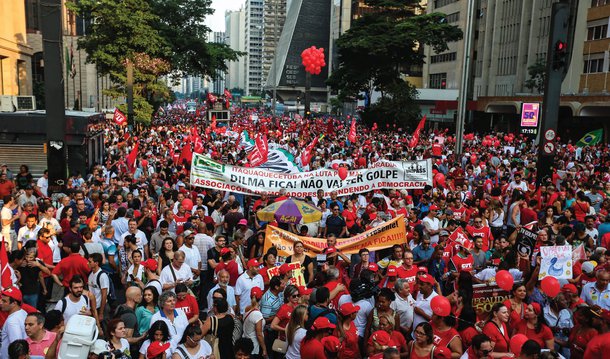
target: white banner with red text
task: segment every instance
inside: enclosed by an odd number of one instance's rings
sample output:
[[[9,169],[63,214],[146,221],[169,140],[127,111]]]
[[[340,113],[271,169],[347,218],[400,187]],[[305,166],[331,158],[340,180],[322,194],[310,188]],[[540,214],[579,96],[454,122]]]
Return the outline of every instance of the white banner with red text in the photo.
[[[247,194],[254,194],[267,193],[271,195],[278,195],[281,189],[285,189],[288,196],[303,198],[307,196],[315,196],[318,189],[325,190],[325,196],[329,196],[331,191],[337,191],[338,195],[343,195],[366,192],[378,189],[418,189],[428,185],[432,185],[432,160],[406,161],[399,162],[393,161],[378,161],[369,168],[349,171],[346,178],[342,180],[339,176],[337,171],[330,169],[321,169],[309,172],[291,173],[279,173],[257,168],[241,167],[223,164],[215,161],[206,156],[198,154],[193,154],[190,179],[192,185],[202,187]]]

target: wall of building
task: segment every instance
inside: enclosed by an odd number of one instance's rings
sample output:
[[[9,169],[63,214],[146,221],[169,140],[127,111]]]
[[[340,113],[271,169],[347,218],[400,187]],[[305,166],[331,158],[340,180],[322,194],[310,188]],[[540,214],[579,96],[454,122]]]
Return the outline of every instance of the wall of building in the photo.
[[[245,7],[245,44],[246,60],[244,65],[245,71],[245,88],[246,94],[260,93],[262,89],[262,65],[263,43],[263,0],[246,0]]]
[[[25,4],[23,0],[2,0],[0,3],[0,14],[2,14],[2,19],[0,22],[0,95],[32,95],[31,62],[33,51],[27,40],[25,14]]]
[[[232,50],[243,52],[245,51],[245,13],[243,9],[238,10],[240,11],[227,11],[225,14],[225,29],[227,43]],[[227,66],[229,71],[226,75],[226,85],[229,89],[236,88],[245,89],[245,56],[241,56],[238,61],[229,62]]]

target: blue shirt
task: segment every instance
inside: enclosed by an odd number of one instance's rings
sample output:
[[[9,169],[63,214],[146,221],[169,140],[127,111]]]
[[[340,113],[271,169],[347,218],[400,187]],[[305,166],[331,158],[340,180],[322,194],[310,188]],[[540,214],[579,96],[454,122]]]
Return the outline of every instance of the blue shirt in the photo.
[[[412,249],[413,257],[413,261],[416,262],[428,260],[432,255],[434,251],[434,250],[435,249],[428,245],[428,249],[422,249],[424,248],[420,245],[419,245]]]
[[[260,306],[261,313],[262,313],[264,318],[268,318],[276,315],[279,309],[283,303],[283,293],[279,292],[277,296],[273,294],[271,290],[267,290],[263,295],[261,299]]]
[[[317,318],[320,314],[328,309],[329,308],[326,308],[318,307],[314,305],[309,307],[309,314],[310,318]],[[337,324],[337,317],[334,311],[331,312],[324,315],[331,323],[336,324]]]
[[[606,233],[610,233],[610,223],[607,222],[601,223],[598,228],[598,240],[601,244],[601,239]]]

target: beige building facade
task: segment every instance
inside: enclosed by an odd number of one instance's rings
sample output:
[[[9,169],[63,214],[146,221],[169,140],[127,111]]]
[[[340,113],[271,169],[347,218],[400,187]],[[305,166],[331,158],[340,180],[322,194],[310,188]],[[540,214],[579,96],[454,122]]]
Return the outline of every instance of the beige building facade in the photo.
[[[31,62],[33,51],[32,47],[28,43],[25,19],[25,5],[23,0],[2,0],[0,3],[0,14],[2,14],[2,19],[0,22],[0,95],[8,95],[12,96],[23,95],[32,95]]]

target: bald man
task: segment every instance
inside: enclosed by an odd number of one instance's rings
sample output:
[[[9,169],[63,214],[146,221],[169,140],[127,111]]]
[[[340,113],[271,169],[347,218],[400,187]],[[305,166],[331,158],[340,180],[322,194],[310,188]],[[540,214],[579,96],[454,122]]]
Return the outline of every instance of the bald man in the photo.
[[[139,332],[137,326],[137,319],[135,314],[135,310],[137,306],[142,300],[142,291],[139,287],[133,286],[126,289],[126,302],[118,306],[115,313],[115,318],[118,317],[124,322],[126,331],[126,338],[131,338],[134,334]]]

